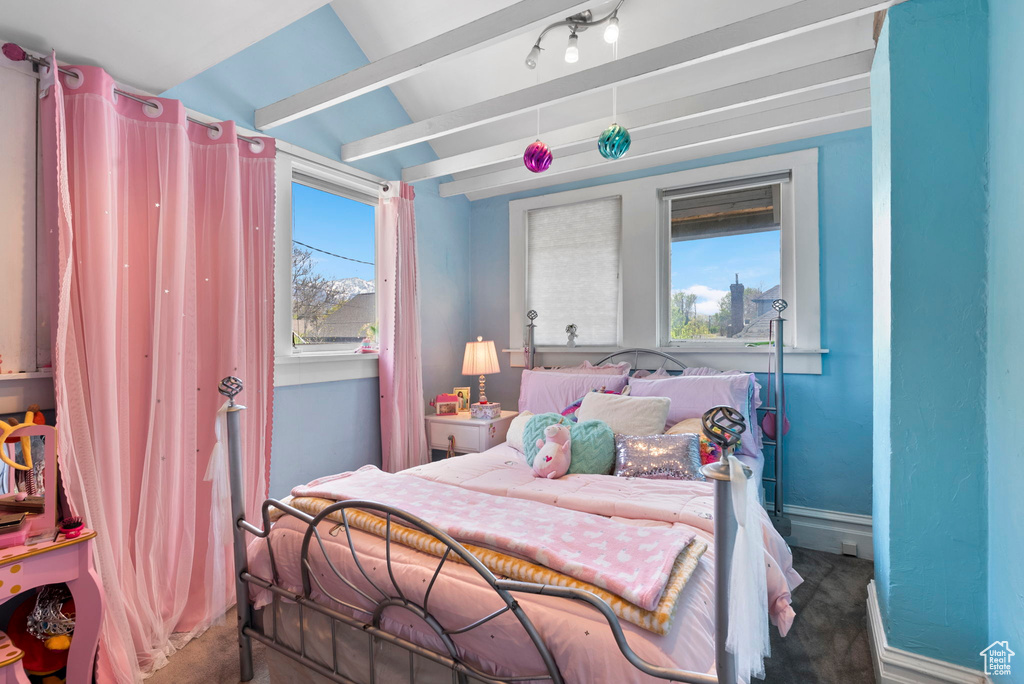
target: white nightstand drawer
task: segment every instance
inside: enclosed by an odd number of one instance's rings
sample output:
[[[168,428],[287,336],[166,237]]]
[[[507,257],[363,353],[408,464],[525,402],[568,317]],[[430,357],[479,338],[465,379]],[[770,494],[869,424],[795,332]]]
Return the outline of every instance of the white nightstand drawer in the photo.
[[[480,439],[482,432],[478,426],[437,421],[430,424],[430,434],[429,439],[431,448],[446,450],[449,445],[449,436],[455,436],[455,450],[461,452],[478,452],[482,450]]]
[[[504,442],[509,425],[518,412],[502,411],[499,417],[491,419],[473,419],[468,412],[445,416],[431,415],[426,416],[427,437],[430,448],[447,451],[449,447],[449,436],[454,437],[455,443],[452,452],[457,453],[478,453]]]

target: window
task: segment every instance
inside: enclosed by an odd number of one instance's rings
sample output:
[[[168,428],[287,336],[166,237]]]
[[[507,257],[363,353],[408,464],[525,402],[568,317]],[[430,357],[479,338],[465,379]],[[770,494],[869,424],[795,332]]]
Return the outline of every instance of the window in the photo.
[[[275,386],[281,386],[378,377],[377,354],[362,352],[362,343],[377,323],[376,280],[376,253],[375,216],[381,180],[279,141],[276,169],[275,303]]]
[[[309,177],[299,176],[292,183],[292,278],[291,284],[292,344],[297,348],[322,350],[353,350],[359,347],[363,339],[376,337],[377,311],[375,289],[375,207],[323,182],[314,183]]]
[[[536,328],[536,345],[563,345],[568,339],[567,326],[574,325],[579,346],[614,345],[618,340],[619,280],[619,252],[621,237],[621,198],[614,197],[532,210],[527,213],[527,308],[545,312],[545,320]]]
[[[668,332],[671,343],[693,340],[733,341],[742,344],[768,340],[769,322],[775,315],[771,302],[780,297],[780,267],[781,189],[779,184],[745,186],[708,193],[699,189],[685,189],[661,193],[669,205],[670,297],[668,301]]]
[[[819,264],[818,229],[818,150],[814,148],[517,199],[509,202],[509,346],[511,364],[522,365],[528,310],[536,309],[537,362],[543,365],[571,365],[622,348],[655,348],[677,357],[683,364],[763,372],[767,365],[766,339],[770,305],[776,297],[787,300],[785,335],[788,373],[822,373]],[[568,348],[565,327],[572,322],[577,325],[578,347]]]

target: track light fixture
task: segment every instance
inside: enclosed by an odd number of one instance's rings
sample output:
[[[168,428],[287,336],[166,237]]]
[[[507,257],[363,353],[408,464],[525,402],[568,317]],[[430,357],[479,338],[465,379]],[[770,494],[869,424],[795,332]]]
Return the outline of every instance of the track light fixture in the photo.
[[[553,29],[563,26],[568,27],[570,32],[568,43],[565,53],[565,62],[570,63],[575,63],[579,60],[578,33],[585,31],[589,28],[605,24],[604,41],[612,45],[618,40],[619,32],[619,20],[617,14],[625,0],[620,0],[608,15],[599,19],[594,19],[591,11],[587,10],[550,25],[543,30],[540,34],[525,60],[525,65],[530,69],[535,69],[542,49],[541,43],[547,33]]]

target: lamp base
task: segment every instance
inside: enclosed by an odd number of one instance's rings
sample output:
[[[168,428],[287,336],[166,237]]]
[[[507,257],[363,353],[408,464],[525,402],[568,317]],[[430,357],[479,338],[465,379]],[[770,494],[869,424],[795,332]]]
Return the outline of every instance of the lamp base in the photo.
[[[501,408],[500,403],[492,402],[487,403],[475,403],[470,406],[471,418],[476,419],[495,419],[500,417],[501,413]]]

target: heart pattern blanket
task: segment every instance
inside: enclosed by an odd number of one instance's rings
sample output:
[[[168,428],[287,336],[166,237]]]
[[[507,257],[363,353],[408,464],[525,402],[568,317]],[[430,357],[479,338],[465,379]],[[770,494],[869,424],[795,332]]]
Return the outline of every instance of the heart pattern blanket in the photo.
[[[293,496],[327,498],[335,501],[367,500],[393,506],[433,524],[460,542],[473,543],[530,560],[551,569],[602,588],[646,610],[655,609],[664,591],[677,558],[694,539],[694,533],[674,528],[638,528],[595,515],[530,501],[500,497],[427,480],[409,475],[386,473],[372,466],[365,466],[356,471],[322,478],[292,490]]]

